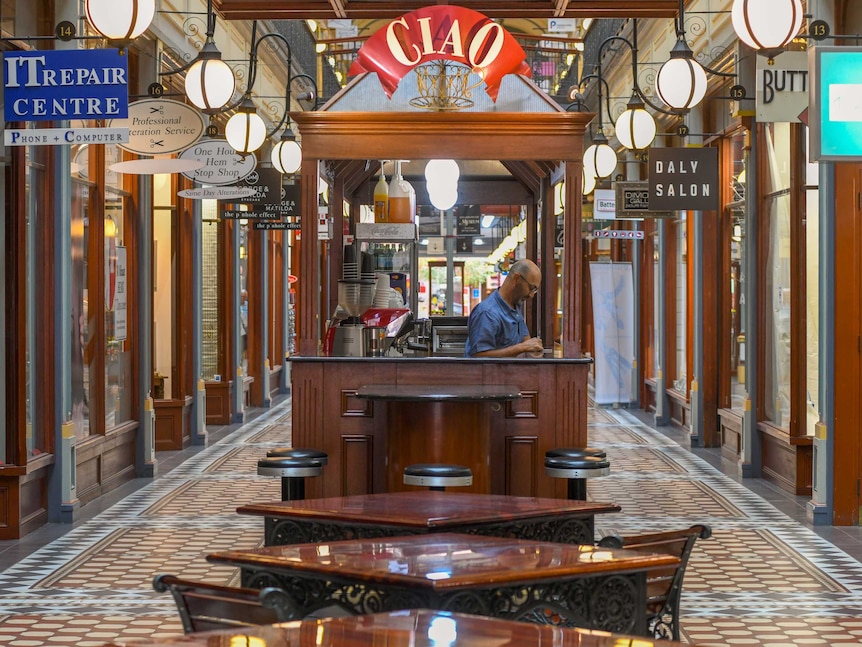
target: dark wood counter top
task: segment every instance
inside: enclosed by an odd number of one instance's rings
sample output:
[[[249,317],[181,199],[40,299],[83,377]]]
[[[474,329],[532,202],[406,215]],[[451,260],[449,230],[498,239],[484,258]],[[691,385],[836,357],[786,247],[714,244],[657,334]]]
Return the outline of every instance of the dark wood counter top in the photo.
[[[593,359],[589,357],[575,358],[559,358],[553,357],[531,358],[526,357],[522,358],[450,357],[380,357],[376,358],[358,357],[340,357],[291,355],[287,361],[298,363],[315,363],[334,364],[345,363],[349,364],[372,363],[377,364],[394,362],[398,363],[435,364],[502,364],[511,365],[540,364],[558,364],[569,365],[574,364],[589,365],[593,363]]]
[[[363,399],[399,401],[492,401],[513,400],[520,397],[520,390],[518,386],[512,385],[478,384],[422,385],[412,384],[374,384],[360,386],[356,393],[356,397]]]
[[[679,642],[626,636],[577,628],[567,628],[483,617],[461,613],[416,609],[355,616],[306,620],[268,626],[252,627],[163,638],[118,640],[110,644],[115,647],[169,647],[173,646],[208,647],[231,644],[231,639],[239,636],[240,644],[260,644],[269,647],[338,647],[438,647],[442,644],[457,647],[477,645],[553,645],[557,647],[619,647],[624,644],[642,647],[681,647]]]
[[[300,500],[253,503],[237,508],[237,513],[264,517],[266,545],[277,545],[366,537],[382,537],[439,532],[452,532],[531,539],[564,543],[590,544],[595,542],[594,515],[619,512],[621,507],[614,503],[591,502],[561,499],[422,490]]]
[[[576,514],[619,512],[621,507],[614,503],[578,501],[564,499],[450,492],[437,492],[424,490],[291,501],[278,501],[247,504],[236,509],[239,514],[279,517],[298,517],[312,519],[336,519],[395,525],[411,528],[443,530],[468,522],[474,524],[498,522],[502,520],[521,520],[539,517],[566,517]]]
[[[241,550],[229,550],[210,554],[205,558],[211,563],[290,574],[309,573],[319,578],[350,579],[358,583],[374,583],[407,586],[418,589],[457,590],[564,578],[589,576],[604,573],[622,574],[678,565],[679,559],[667,554],[655,554],[623,549],[613,549],[592,545],[577,545],[451,533],[432,534],[374,539],[359,539],[310,544],[275,546]]]

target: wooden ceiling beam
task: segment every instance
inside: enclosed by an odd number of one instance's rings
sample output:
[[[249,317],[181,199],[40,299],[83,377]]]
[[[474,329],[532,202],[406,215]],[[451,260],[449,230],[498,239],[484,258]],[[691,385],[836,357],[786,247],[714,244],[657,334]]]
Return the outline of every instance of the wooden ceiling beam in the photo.
[[[503,161],[502,164],[513,176],[534,195],[538,195],[540,188],[540,183],[539,178],[534,169],[525,163],[518,161]]]
[[[215,0],[216,9],[227,20],[331,19],[391,19],[428,5],[427,0],[349,0]],[[678,8],[678,0],[459,0],[458,5],[477,11],[491,18],[547,18],[562,17],[585,18],[667,18],[675,16]]]

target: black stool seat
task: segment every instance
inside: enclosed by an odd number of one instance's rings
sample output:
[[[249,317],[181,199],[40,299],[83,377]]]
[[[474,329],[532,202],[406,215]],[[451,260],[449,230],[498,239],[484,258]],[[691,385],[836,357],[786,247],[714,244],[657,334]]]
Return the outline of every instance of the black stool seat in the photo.
[[[452,464],[413,464],[404,468],[403,479],[403,484],[428,487],[432,490],[442,490],[446,487],[471,486],[473,481],[473,475],[470,467]]]
[[[281,476],[282,492],[282,501],[288,501],[301,500],[305,498],[305,478],[318,476],[322,474],[323,465],[319,459],[288,457],[266,457],[258,460],[257,474],[265,476]]]
[[[300,448],[282,447],[268,450],[267,449],[266,457],[284,457],[304,459],[314,459],[319,461],[324,466],[328,463],[328,454],[320,450],[309,448]]]
[[[269,457],[258,460],[258,474],[266,476],[297,477],[301,478],[315,476],[319,476],[322,472],[322,463],[316,459],[287,457]]]
[[[595,456],[545,456],[545,471],[547,475],[556,478],[564,478],[568,480],[567,495],[568,499],[587,501],[587,491],[586,480],[590,478],[605,476],[610,473],[610,463],[606,458]]]
[[[565,457],[578,458],[578,457],[591,456],[604,459],[607,456],[605,450],[597,448],[585,447],[587,448],[556,448],[546,451],[545,458]]]
[[[592,456],[585,456],[581,457],[550,457],[545,459],[545,470],[547,475],[557,478],[588,478],[604,476],[610,474],[610,463],[605,459]]]

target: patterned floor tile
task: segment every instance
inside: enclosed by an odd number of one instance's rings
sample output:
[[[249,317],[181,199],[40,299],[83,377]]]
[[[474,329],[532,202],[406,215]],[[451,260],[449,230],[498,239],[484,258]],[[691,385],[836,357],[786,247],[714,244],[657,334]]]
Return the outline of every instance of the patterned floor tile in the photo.
[[[862,619],[855,617],[802,617],[727,618],[717,617],[686,618],[682,624],[682,638],[687,641],[705,647],[726,647],[762,645],[768,647],[852,645],[862,645]]]
[[[213,462],[210,466],[206,468],[205,472],[210,473],[242,474],[249,475],[256,475],[258,461],[266,456],[266,449],[255,446],[241,446],[233,449],[225,455]]]
[[[847,592],[847,589],[798,554],[789,546],[767,530],[738,529],[733,531],[715,530],[711,539],[698,540],[690,559],[685,578],[684,589],[687,593],[706,592],[765,591],[776,594],[810,592]]]
[[[589,497],[596,501],[614,501],[622,507],[623,514],[638,517],[653,517],[663,521],[671,517],[691,518],[693,523],[715,517],[729,517],[744,518],[744,514],[726,499],[704,484],[682,478],[653,479],[639,478],[626,478],[622,475],[617,475],[612,464],[610,476],[592,480],[587,487]]]
[[[621,472],[635,472],[639,474],[674,473],[680,474],[686,472],[685,468],[680,465],[669,456],[661,451],[642,447],[622,447],[608,446],[604,448],[611,466],[612,473]]]
[[[280,423],[268,426],[259,432],[248,438],[247,442],[254,443],[263,443],[282,444],[289,447],[292,442],[292,433],[290,424]]]
[[[645,444],[647,441],[639,434],[626,426],[614,425],[592,425],[588,431],[588,445],[592,447],[602,447],[613,444],[629,444],[633,443],[640,444]]]
[[[36,584],[33,588],[74,588],[151,589],[153,576],[160,573],[170,573],[183,578],[223,584],[233,577],[237,569],[209,564],[204,557],[210,553],[239,547],[252,548],[262,544],[263,530],[262,525],[257,533],[246,530],[226,528],[214,533],[203,533],[197,530],[151,527],[116,531],[104,540],[73,559],[65,566]]]
[[[0,645],[12,647],[32,647],[46,645],[61,647],[93,647],[118,639],[149,638],[166,637],[182,634],[182,626],[177,616],[142,616],[120,615],[97,616],[81,615],[32,615],[0,616]]]
[[[590,407],[588,410],[588,423],[614,423],[615,419],[609,412],[609,411],[594,407]]]
[[[281,482],[280,478],[262,477],[256,480],[243,480],[233,479],[217,480],[213,479],[192,481],[177,489],[147,510],[143,515],[225,515],[236,516],[237,507],[254,502],[276,500],[281,499]]]

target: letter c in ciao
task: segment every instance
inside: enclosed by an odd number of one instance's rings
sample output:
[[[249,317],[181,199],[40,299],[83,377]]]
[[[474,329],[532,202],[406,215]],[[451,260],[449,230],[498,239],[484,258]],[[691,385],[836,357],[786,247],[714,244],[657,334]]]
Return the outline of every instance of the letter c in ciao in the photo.
[[[414,43],[411,48],[417,55],[415,60],[411,60],[403,49],[395,33],[395,27],[400,25],[405,31],[409,31],[406,21],[403,17],[393,21],[387,26],[386,37],[387,46],[395,59],[400,63],[406,66],[411,66],[415,65],[420,61],[422,56],[418,46]]]

